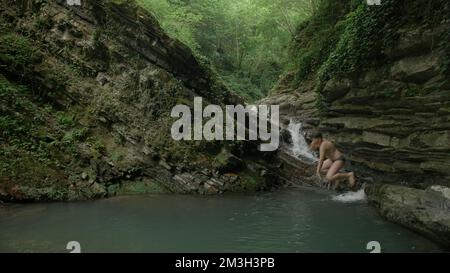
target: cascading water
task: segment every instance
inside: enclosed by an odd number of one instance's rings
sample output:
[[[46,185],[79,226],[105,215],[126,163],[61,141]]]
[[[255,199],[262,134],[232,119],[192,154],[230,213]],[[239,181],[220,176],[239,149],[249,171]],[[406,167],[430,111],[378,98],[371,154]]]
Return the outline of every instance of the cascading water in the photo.
[[[291,119],[287,129],[290,133],[292,139],[292,143],[290,147],[290,153],[296,157],[302,160],[306,160],[312,162],[317,162],[318,159],[311,151],[303,133],[302,126],[302,122],[296,122]],[[348,203],[364,201],[366,198],[363,188],[356,192],[349,192],[337,195],[332,196],[332,200],[337,202]]]
[[[305,138],[303,134],[302,125],[302,123],[297,123],[292,120],[291,119],[287,129],[290,133],[292,139],[291,152],[294,156],[314,162],[318,160],[316,156],[311,152]]]

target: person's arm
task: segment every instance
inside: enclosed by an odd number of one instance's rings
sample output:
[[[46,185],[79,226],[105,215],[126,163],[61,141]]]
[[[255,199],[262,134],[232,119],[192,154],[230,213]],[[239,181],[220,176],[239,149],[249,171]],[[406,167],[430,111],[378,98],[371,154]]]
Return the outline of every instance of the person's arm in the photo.
[[[325,160],[325,145],[323,142],[319,149],[320,151],[320,157],[319,162],[317,168],[316,174],[321,178],[321,170],[323,166],[323,164]]]

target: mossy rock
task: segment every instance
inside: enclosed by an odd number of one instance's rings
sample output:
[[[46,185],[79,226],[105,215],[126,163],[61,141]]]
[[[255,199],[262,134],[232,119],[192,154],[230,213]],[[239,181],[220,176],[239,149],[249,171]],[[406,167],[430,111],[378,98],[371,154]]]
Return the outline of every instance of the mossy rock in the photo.
[[[158,183],[152,180],[148,179],[144,179],[141,181],[127,181],[123,183],[118,187],[109,187],[108,190],[109,194],[118,195],[131,195],[154,194],[164,194],[169,192]]]
[[[222,173],[229,172],[238,172],[243,168],[244,164],[241,159],[235,156],[223,148],[222,152],[215,157],[213,165],[215,169]]]

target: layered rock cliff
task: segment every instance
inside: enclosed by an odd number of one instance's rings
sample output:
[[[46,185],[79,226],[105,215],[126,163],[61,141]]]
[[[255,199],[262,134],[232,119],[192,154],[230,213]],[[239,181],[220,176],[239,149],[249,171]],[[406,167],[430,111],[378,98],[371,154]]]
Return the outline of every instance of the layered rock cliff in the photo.
[[[399,183],[425,188],[432,184],[450,185],[450,84],[449,73],[450,9],[447,1],[384,1],[380,7],[338,2],[300,27],[292,53],[297,55],[298,69],[287,74],[265,102],[281,104],[282,112],[286,119],[294,118],[303,122],[307,131],[318,130],[334,141],[352,161],[353,168],[376,181]]]
[[[0,73],[1,84],[0,155],[0,201],[23,201],[74,200],[110,196],[123,193],[166,192],[215,194],[225,191],[251,191],[270,188],[277,180],[268,178],[271,172],[255,159],[246,165],[240,157],[253,155],[255,148],[244,143],[202,142],[178,142],[171,139],[170,128],[174,120],[170,116],[171,108],[178,104],[192,105],[193,96],[203,96],[205,103],[226,104],[240,103],[241,99],[223,85],[208,66],[193,55],[188,47],[166,35],[152,15],[132,1],[81,1],[81,6],[68,5],[66,1],[5,0],[1,2]]]

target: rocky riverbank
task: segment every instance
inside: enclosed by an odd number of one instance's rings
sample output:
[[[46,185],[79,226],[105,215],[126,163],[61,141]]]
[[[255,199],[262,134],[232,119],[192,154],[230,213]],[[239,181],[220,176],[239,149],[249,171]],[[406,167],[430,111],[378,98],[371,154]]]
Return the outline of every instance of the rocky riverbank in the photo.
[[[17,202],[91,199],[130,193],[164,192],[183,193],[216,194],[228,191],[253,191],[269,189],[278,185],[269,154],[260,155],[253,143],[239,142],[179,142],[172,140],[169,129],[174,120],[170,117],[171,108],[178,104],[192,105],[194,96],[203,96],[204,103],[225,104],[242,103],[242,99],[224,86],[207,64],[196,57],[188,47],[165,33],[151,14],[132,1],[105,1],[84,0],[81,6],[69,6],[66,1],[44,1],[22,0],[18,1],[2,1],[0,8],[1,19],[0,68],[1,127],[0,140],[0,200]]]
[[[366,186],[365,190],[368,197],[369,203],[376,207],[380,214],[387,219],[394,222],[411,229],[431,239],[446,250],[450,250],[450,188],[441,186],[432,186],[425,190],[415,189],[402,186],[383,184],[379,183]]]

